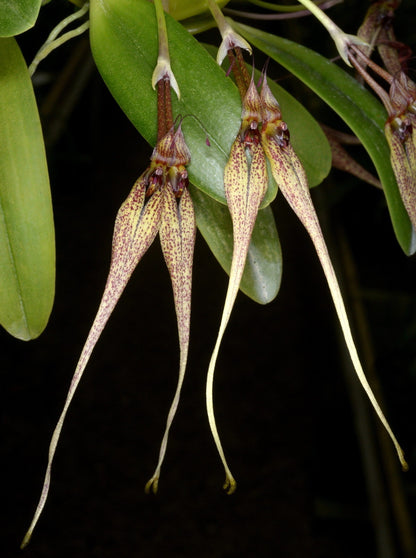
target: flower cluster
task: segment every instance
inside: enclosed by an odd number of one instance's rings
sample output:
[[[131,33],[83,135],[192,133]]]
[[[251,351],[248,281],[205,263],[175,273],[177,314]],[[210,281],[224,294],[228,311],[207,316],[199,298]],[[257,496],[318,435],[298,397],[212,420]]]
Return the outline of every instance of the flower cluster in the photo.
[[[266,159],[268,160],[273,177],[282,193],[310,235],[325,274],[351,359],[358,378],[380,420],[393,441],[403,468],[407,468],[403,452],[382,411],[364,373],[352,335],[347,314],[338,282],[310,194],[306,173],[291,144],[288,126],[282,118],[279,104],[271,91],[264,72],[259,94],[252,78],[242,98],[242,123],[238,134],[231,148],[230,157],[224,172],[224,187],[233,225],[233,255],[228,288],[217,339],[208,369],[206,391],[207,410],[211,429],[225,472],[224,489],[230,494],[236,489],[236,482],[227,464],[215,421],[213,401],[213,378],[220,346],[238,291],[246,259],[251,236],[259,208],[267,188],[268,180]],[[229,52],[232,69],[241,93],[248,81],[238,39],[231,40],[228,32],[225,39],[228,45],[236,45]]]
[[[170,66],[166,26],[160,0],[155,2],[159,33],[159,54],[151,82],[157,90],[158,116],[158,137],[148,167],[137,180],[118,212],[115,221],[110,268],[102,299],[73,376],[64,406],[51,440],[47,467],[41,496],[31,525],[22,545],[26,545],[45,505],[49,489],[52,463],[67,411],[95,346],[135,268],[155,238],[159,234],[164,259],[171,277],[177,321],[180,351],[179,373],[176,391],[168,415],[155,471],[146,485],[146,491],[156,492],[170,430],[178,405],[187,362],[190,326],[192,269],[196,227],[193,203],[189,192],[187,167],[191,158],[180,124],[174,124],[172,116],[171,87],[179,94],[179,88]],[[209,423],[226,475],[224,487],[229,494],[235,490],[236,482],[227,464],[216,425],[213,400],[213,378],[220,347],[240,286],[255,222],[269,183],[268,168],[283,195],[306,229],[314,245],[325,275],[355,371],[379,418],[393,441],[403,468],[407,467],[403,453],[368,383],[358,356],[340,289],[311,197],[306,173],[291,143],[289,130],[263,71],[258,87],[249,75],[240,48],[251,50],[245,40],[234,32],[213,0],[208,0],[223,37],[217,60],[221,63],[228,54],[242,101],[241,126],[231,147],[229,159],[224,169],[224,191],[233,226],[233,251],[229,282],[217,338],[208,368],[206,388],[206,400]],[[401,71],[394,77],[374,64],[363,50],[362,39],[352,39],[326,21],[338,42],[341,53],[379,93],[389,112],[385,130],[391,148],[392,162],[404,204],[416,229],[416,85]],[[380,23],[372,10],[370,23],[361,29],[366,40],[383,32],[382,26],[375,31],[374,26]],[[390,85],[389,93],[381,89],[367,73],[367,66],[379,73]],[[377,9],[393,9],[398,2],[376,2]],[[318,9],[310,0],[300,0],[305,5]],[[389,66],[393,67],[395,63],[389,51]]]
[[[163,255],[171,278],[178,328],[180,352],[179,373],[176,391],[168,415],[164,434],[162,439],[157,466],[145,489],[157,491],[161,467],[166,451],[169,432],[178,405],[187,362],[190,326],[192,270],[196,225],[193,205],[188,188],[188,174],[186,168],[190,161],[190,153],[185,141],[180,123],[176,128],[172,121],[171,89],[171,75],[168,51],[165,44],[162,65],[159,59],[155,69],[154,87],[158,89],[158,140],[150,159],[150,164],[137,180],[116,216],[113,235],[110,269],[100,304],[74,373],[63,409],[53,433],[49,449],[48,461],[41,496],[31,524],[21,546],[27,545],[44,507],[49,491],[52,465],[56,449],[67,412],[94,348],[116,305],[139,262],[159,232]],[[172,86],[179,94],[175,79]]]

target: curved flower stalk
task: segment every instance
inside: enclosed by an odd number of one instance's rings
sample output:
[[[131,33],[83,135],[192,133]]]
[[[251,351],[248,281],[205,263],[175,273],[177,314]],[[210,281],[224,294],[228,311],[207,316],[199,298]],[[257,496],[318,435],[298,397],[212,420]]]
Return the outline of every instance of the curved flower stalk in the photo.
[[[366,47],[367,43],[357,36],[345,33],[324,13],[320,7],[311,0],[299,0],[299,2],[307,8],[320,22],[326,29],[331,36],[334,42],[340,56],[347,65],[351,67],[351,63],[349,59],[349,49],[351,45],[358,45]]]
[[[340,289],[312,201],[305,172],[291,145],[286,125],[282,120],[279,106],[264,78],[261,93],[261,98],[264,108],[263,124],[261,132],[263,148],[270,162],[272,173],[286,199],[310,235],[326,277],[345,340],[356,374],[374,409],[390,437],[396,449],[399,459],[404,470],[408,468],[403,452],[387,420],[384,415],[368,382],[359,359],[351,331],[348,318]]]
[[[376,93],[380,98],[388,113],[388,118],[385,124],[385,136],[390,148],[390,159],[400,193],[401,198],[415,232],[416,229],[416,85],[406,74],[403,69],[403,63],[409,55],[410,49],[396,40],[392,23],[394,16],[394,11],[400,6],[400,0],[381,0],[371,6],[359,31],[360,36],[371,40],[371,45],[376,45],[385,68],[381,67],[370,59],[371,50],[352,46],[349,55],[351,61],[361,77]],[[367,71],[367,67],[389,84],[389,92],[379,85]],[[404,60],[401,54],[405,53]]]

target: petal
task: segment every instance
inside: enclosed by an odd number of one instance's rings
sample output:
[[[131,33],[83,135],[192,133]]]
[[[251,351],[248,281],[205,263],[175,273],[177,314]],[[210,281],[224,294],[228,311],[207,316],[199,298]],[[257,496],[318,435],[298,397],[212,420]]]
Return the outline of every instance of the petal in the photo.
[[[385,124],[385,135],[390,148],[390,158],[393,170],[395,175],[402,200],[413,227],[416,231],[416,159],[415,132],[413,131],[411,136],[409,135],[403,143],[397,134],[392,130],[390,122]]]
[[[177,409],[184,377],[187,361],[189,341],[193,258],[196,228],[193,204],[188,189],[185,189],[179,203],[171,189],[167,188],[164,198],[160,231],[160,237],[163,254],[171,277],[176,311],[179,337],[180,355],[179,376],[176,391],[169,412],[161,445],[157,467],[153,475],[146,485],[146,492],[152,490],[156,494],[162,464],[165,456],[168,439],[169,431]]]
[[[112,256],[109,273],[99,308],[83,349],[71,382],[65,403],[52,437],[49,449],[48,462],[41,496],[30,527],[22,543],[22,548],[29,542],[31,535],[45,504],[49,489],[52,463],[64,420],[73,397],[92,352],[135,267],[154,239],[159,229],[161,211],[162,191],[158,191],[145,203],[145,195],[146,181],[143,175],[135,184],[129,195],[119,210],[115,223],[112,248]]]
[[[307,230],[314,244],[329,286],[331,294],[355,371],[373,407],[393,442],[402,466],[405,471],[407,467],[403,452],[380,407],[363,371],[352,336],[348,319],[341,292],[311,198],[305,173],[299,160],[290,144],[283,148],[279,146],[269,137],[264,137],[263,142],[264,148],[271,164],[273,175],[285,197]]]
[[[251,237],[260,204],[265,194],[267,187],[267,175],[266,162],[263,150],[260,145],[253,147],[250,171],[247,161],[244,145],[239,135],[232,146],[230,158],[225,168],[224,177],[225,192],[233,224],[233,254],[227,293],[218,335],[209,366],[207,377],[206,392],[207,413],[211,430],[226,473],[224,488],[229,494],[235,490],[236,483],[227,464],[216,426],[213,404],[213,378],[220,345],[238,292],[243,273]]]

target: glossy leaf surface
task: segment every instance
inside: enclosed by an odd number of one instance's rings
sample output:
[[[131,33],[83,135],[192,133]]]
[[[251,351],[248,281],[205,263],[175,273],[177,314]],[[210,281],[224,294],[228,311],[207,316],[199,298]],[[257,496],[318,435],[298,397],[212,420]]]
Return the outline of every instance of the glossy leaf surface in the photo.
[[[25,340],[37,337],[45,327],[51,311],[54,295],[55,265],[54,233],[53,218],[47,167],[41,128],[31,82],[25,62],[14,38],[1,38],[0,43],[0,269],[0,324],[15,337]]]
[[[275,298],[280,286],[282,271],[282,259],[281,248],[271,207],[260,210],[253,233],[242,280],[239,288],[251,298],[260,304],[266,304]],[[233,237],[231,217],[227,207],[215,201],[196,188],[192,188],[191,193],[195,209],[198,228],[215,256],[225,271],[229,274],[231,266],[233,247]]]
[[[416,251],[416,239],[407,214],[402,202],[390,161],[390,151],[384,133],[384,126],[387,116],[384,108],[379,101],[351,76],[336,65],[317,53],[293,42],[241,24],[233,24],[240,33],[255,46],[279,63],[300,79],[326,102],[350,127],[363,144],[370,156],[376,168],[383,187],[394,230],[399,243],[406,254],[410,255]]]
[[[169,13],[173,18],[177,20],[181,20],[195,16],[197,16],[200,14],[208,12],[208,8],[206,0],[168,0],[168,9]],[[216,0],[216,3],[221,7],[227,4],[228,0]]]
[[[31,28],[35,23],[41,6],[42,0],[0,0],[0,37],[10,37],[21,33]]]

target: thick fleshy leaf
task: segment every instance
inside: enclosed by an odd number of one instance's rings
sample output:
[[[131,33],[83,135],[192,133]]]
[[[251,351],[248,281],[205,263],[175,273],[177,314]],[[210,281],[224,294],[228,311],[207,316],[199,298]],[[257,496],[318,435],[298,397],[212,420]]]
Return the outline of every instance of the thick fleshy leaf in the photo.
[[[46,502],[49,490],[52,464],[56,449],[67,412],[90,357],[99,338],[134,270],[141,258],[153,241],[159,230],[164,193],[162,189],[157,190],[145,204],[145,194],[147,183],[143,175],[136,182],[128,197],[119,209],[116,219],[113,237],[112,256],[109,273],[98,311],[85,343],[72,380],[63,409],[55,429],[50,443],[47,467],[40,499],[31,524],[21,546],[25,547],[28,543]]]
[[[0,0],[0,37],[11,37],[21,33],[31,28],[35,23],[41,6],[42,0]]]
[[[163,203],[160,231],[160,237],[162,249],[172,282],[178,328],[180,351],[180,360],[178,382],[173,401],[169,411],[165,430],[161,445],[157,467],[153,475],[146,485],[146,491],[157,492],[161,467],[165,456],[170,428],[177,409],[186,368],[188,354],[190,327],[192,280],[193,257],[196,229],[195,215],[192,201],[189,191],[185,189],[182,196],[178,202],[171,189],[167,188]]]
[[[379,101],[352,77],[336,65],[317,53],[291,41],[261,31],[245,25],[233,23],[235,29],[254,45],[290,71],[322,98],[346,122],[361,141],[371,158],[376,168],[384,190],[394,230],[399,243],[406,254],[413,254],[416,249],[416,237],[401,199],[394,173],[390,163],[390,151],[384,133],[384,124],[387,118],[386,111]]]
[[[34,93],[25,62],[14,38],[0,38],[0,253],[0,324],[10,333],[19,339],[28,340],[37,337],[46,326],[53,305],[55,277],[55,254],[53,217],[48,173],[43,138]]]
[[[197,42],[179,25],[167,18],[172,67],[181,91],[181,103],[174,99],[177,113],[187,116],[183,123],[186,140],[192,155],[192,161],[188,168],[191,179],[199,190],[224,204],[223,173],[230,149],[241,123],[241,102],[239,93],[232,81],[226,77],[224,72]],[[91,4],[91,40],[94,56],[100,71],[116,100],[138,130],[153,145],[157,135],[156,93],[151,89],[151,77],[157,57],[157,46],[154,11],[150,3],[140,2],[105,0],[98,2],[94,0]],[[331,158],[328,143],[318,124],[298,102],[279,86],[272,83],[271,87],[277,96],[290,126],[291,137],[305,167],[311,185],[320,183],[329,171]],[[276,235],[272,236],[269,243],[266,234],[261,237],[261,245],[257,240],[256,231],[269,231],[271,212],[260,212],[253,239],[255,251],[250,248],[249,262],[254,262],[250,282],[243,279],[242,288],[251,298],[264,302],[273,297],[274,286],[265,295],[261,294],[265,284],[277,285],[272,276],[274,269],[260,263],[272,260],[270,254],[275,253]],[[222,235],[218,228],[207,224],[205,219],[206,225],[202,231],[209,245],[217,247],[216,256],[224,267],[232,252],[232,235]],[[271,185],[262,205],[267,205],[276,194],[276,184],[270,179]],[[202,223],[201,212],[196,207],[198,223]],[[268,276],[261,275],[266,268],[270,271]],[[207,135],[210,140],[210,146],[206,146]]]
[[[256,222],[250,244],[243,276],[241,280],[240,290],[255,301],[261,304],[266,304],[272,301],[276,296],[280,287],[282,272],[282,256],[280,244],[274,217],[271,208],[267,207],[260,210]],[[191,193],[194,204],[198,228],[215,256],[228,275],[230,273],[233,247],[232,232],[232,222],[228,208],[206,195],[200,190],[196,188],[191,188]]]
[[[173,18],[177,20],[181,20],[192,17],[193,17],[208,11],[206,0],[194,0],[191,2],[188,0],[168,0],[168,12]],[[216,0],[216,3],[221,7],[227,4],[229,0]]]
[[[207,13],[208,14],[203,14],[186,19],[181,21],[181,23],[184,27],[186,29],[192,34],[198,34],[213,28],[216,27],[215,22],[211,15]]]

